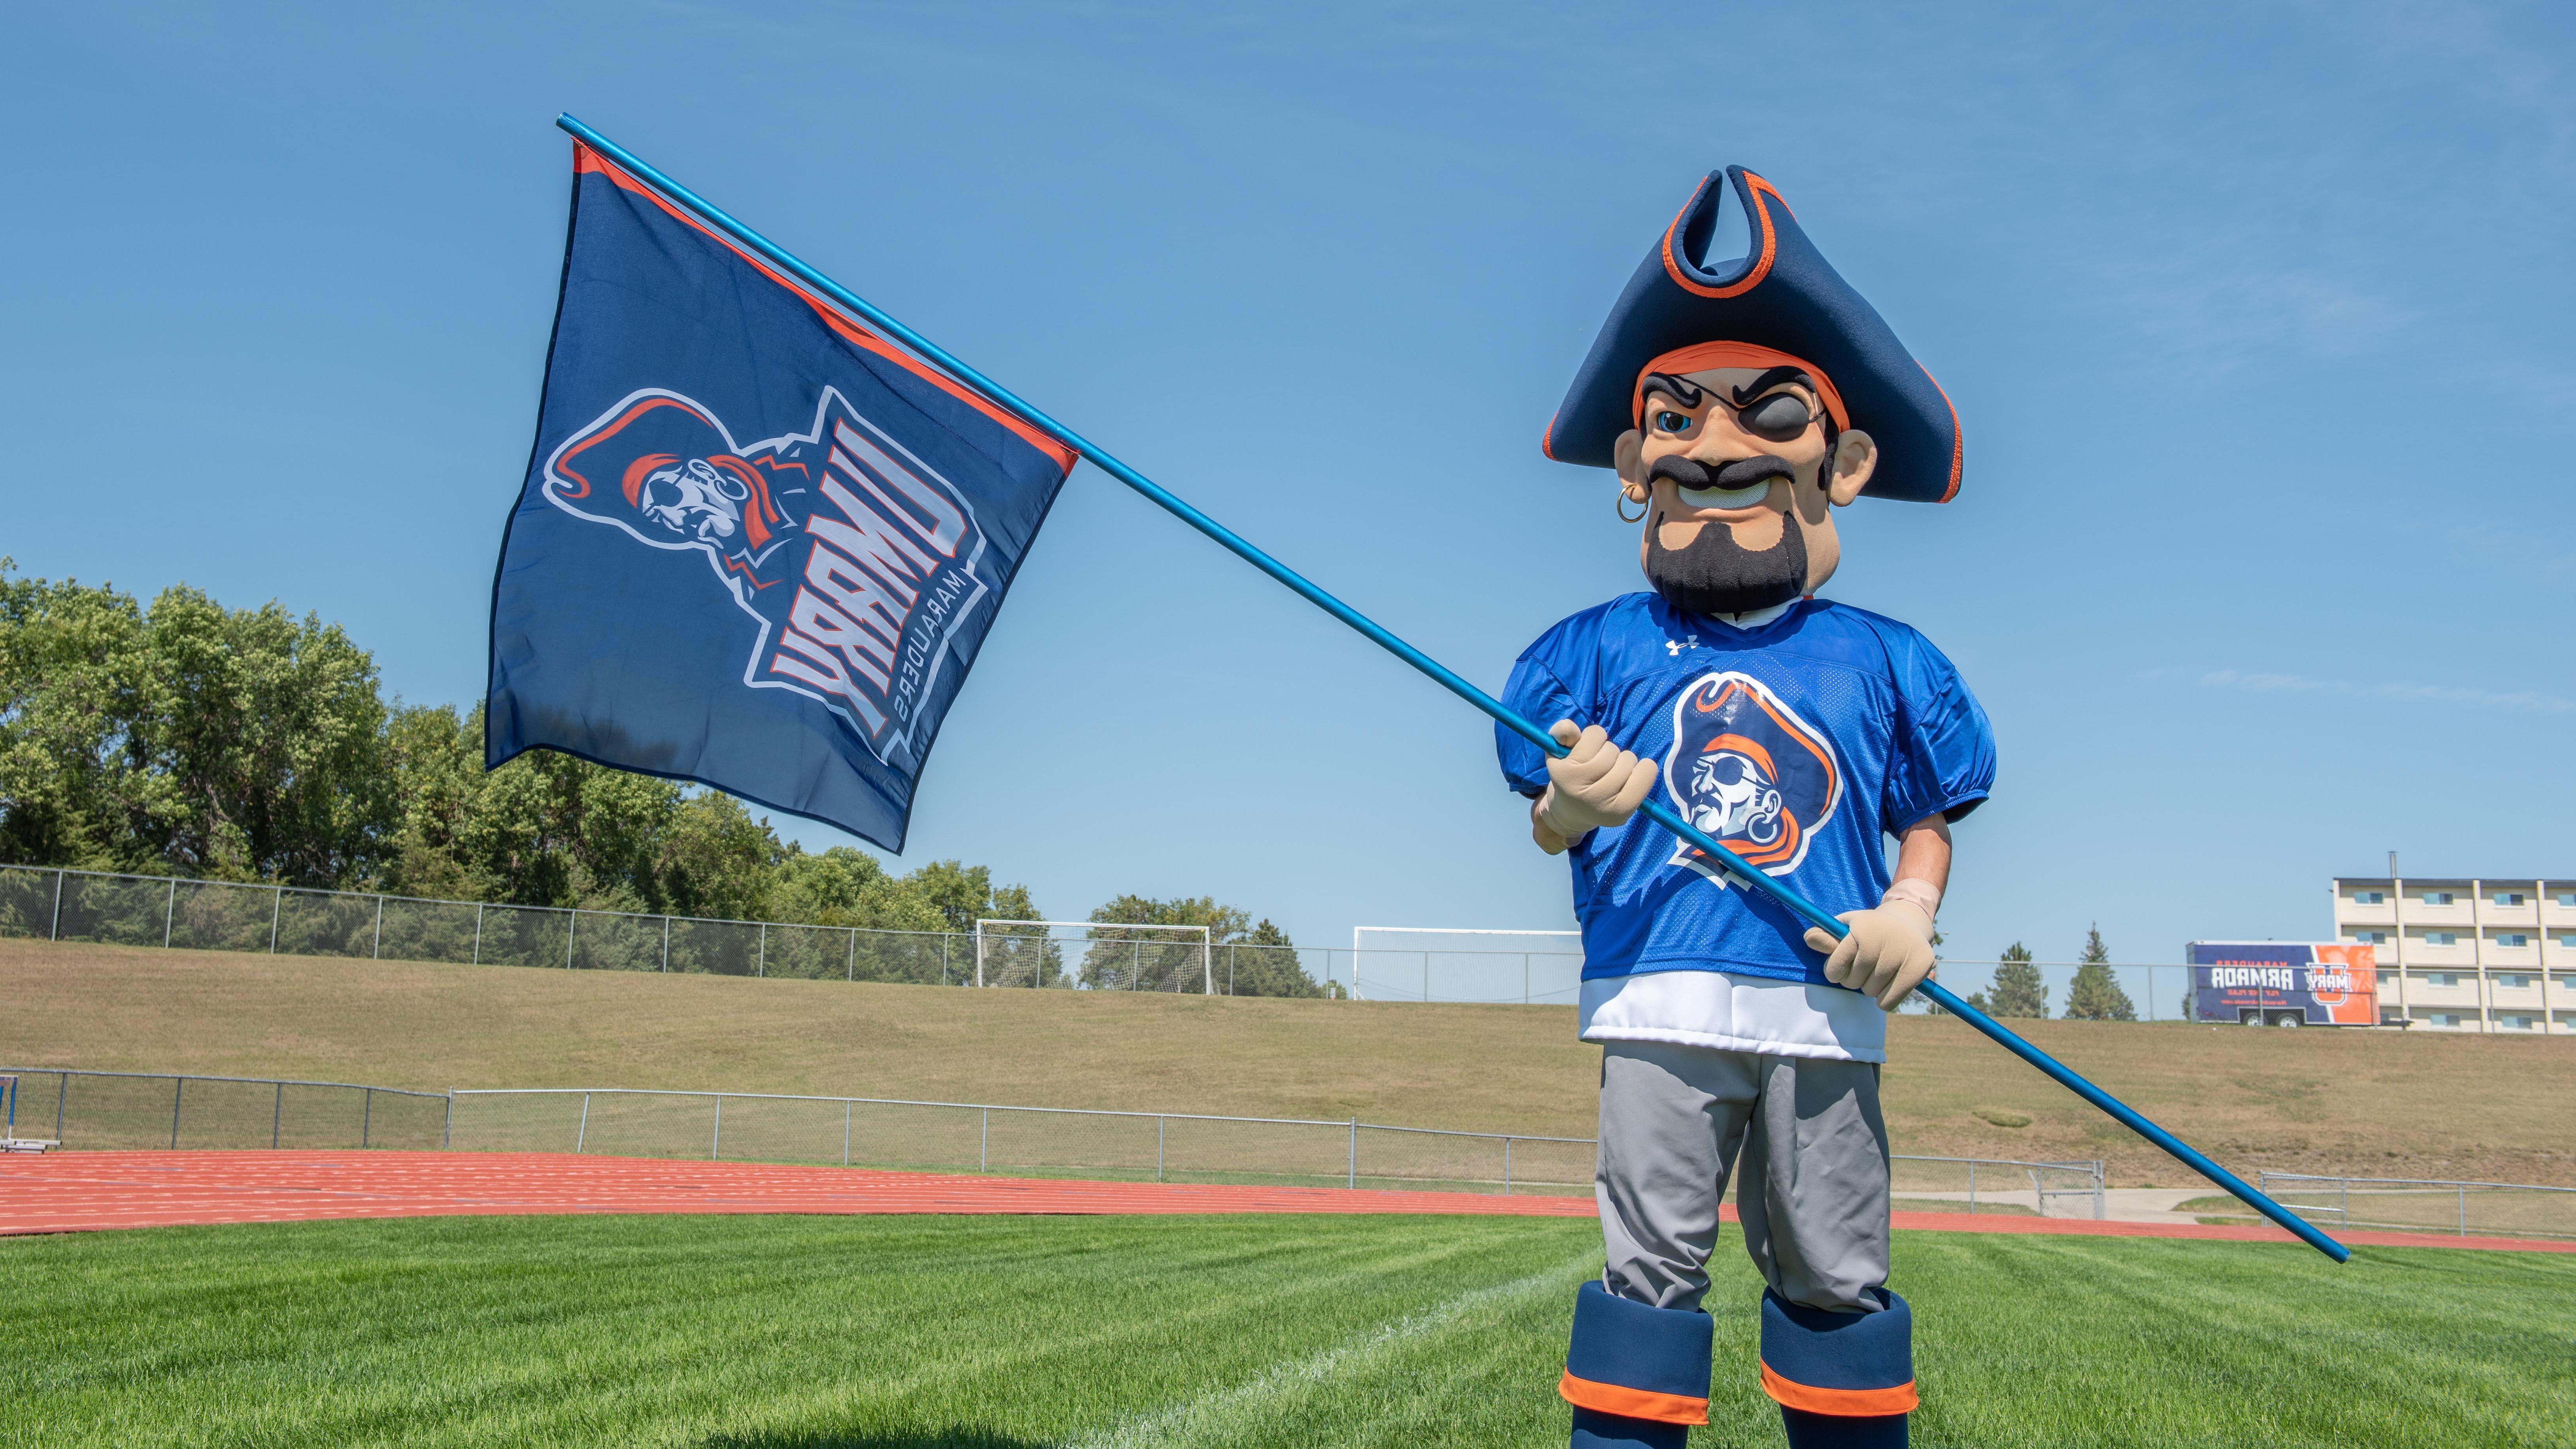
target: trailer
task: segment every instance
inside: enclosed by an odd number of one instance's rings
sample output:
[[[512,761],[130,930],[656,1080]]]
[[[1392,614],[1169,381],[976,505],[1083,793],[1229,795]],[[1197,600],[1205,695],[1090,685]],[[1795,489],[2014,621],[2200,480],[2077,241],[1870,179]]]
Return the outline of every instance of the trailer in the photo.
[[[2358,943],[2268,942],[2192,942],[2186,947],[2192,974],[2195,1018],[2200,1021],[2272,1026],[2376,1026],[2378,1019],[2375,947]]]

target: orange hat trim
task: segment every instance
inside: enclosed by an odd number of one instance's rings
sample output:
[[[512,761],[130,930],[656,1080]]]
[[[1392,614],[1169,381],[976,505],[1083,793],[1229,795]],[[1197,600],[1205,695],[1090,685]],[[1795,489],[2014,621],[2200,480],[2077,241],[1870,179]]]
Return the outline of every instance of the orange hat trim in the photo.
[[[1675,376],[1719,368],[1767,369],[1778,366],[1794,366],[1814,380],[1822,402],[1839,431],[1851,427],[1847,410],[1832,382],[1821,369],[1797,356],[1756,344],[1716,340],[1669,351],[1651,360],[1640,370],[1632,397],[1632,425],[1642,428],[1645,377],[1657,373]]]

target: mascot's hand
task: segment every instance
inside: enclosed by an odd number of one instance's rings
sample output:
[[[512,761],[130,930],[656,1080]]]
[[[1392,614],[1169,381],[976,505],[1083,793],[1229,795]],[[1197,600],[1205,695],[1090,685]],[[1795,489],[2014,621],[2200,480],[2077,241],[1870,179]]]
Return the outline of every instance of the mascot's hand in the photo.
[[[1620,826],[1636,811],[1657,780],[1657,765],[1613,745],[1599,725],[1578,729],[1571,721],[1561,720],[1551,727],[1550,736],[1569,749],[1566,756],[1548,760],[1549,783],[1536,806],[1534,821],[1569,844],[1596,828]]]
[[[1909,899],[1891,899],[1874,909],[1842,913],[1838,917],[1850,930],[1839,942],[1821,928],[1810,927],[1805,934],[1806,945],[1829,956],[1822,970],[1829,981],[1873,996],[1884,1010],[1892,1011],[1934,971],[1933,918]]]

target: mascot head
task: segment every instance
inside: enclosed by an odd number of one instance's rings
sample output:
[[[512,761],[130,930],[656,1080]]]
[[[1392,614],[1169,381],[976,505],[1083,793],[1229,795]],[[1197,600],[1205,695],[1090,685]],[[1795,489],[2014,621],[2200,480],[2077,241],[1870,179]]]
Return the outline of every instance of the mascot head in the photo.
[[[1831,510],[1863,496],[1945,502],[1957,492],[1962,459],[1957,418],[1942,392],[1872,308],[1822,259],[1770,184],[1739,166],[1707,177],[1630,280],[1542,440],[1551,459],[1616,469],[1622,502],[1642,509],[1641,565],[1657,592],[1685,614],[1732,614],[1784,603],[1820,588],[1839,564],[1840,545]],[[1705,256],[1728,196],[1737,198],[1750,240],[1748,256],[1727,261]]]

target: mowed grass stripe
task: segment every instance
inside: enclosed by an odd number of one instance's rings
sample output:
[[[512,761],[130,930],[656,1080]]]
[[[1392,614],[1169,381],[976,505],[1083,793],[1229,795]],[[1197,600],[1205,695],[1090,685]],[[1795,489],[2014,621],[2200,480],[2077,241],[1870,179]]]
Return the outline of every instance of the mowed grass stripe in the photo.
[[[0,1445],[663,1445],[713,1449],[1105,1449],[1114,1445],[1561,1446],[1567,1414],[1553,1396],[1575,1284],[1598,1262],[1589,1221],[1450,1218],[659,1218],[450,1219],[155,1230],[0,1241]],[[2339,1269],[2292,1245],[1904,1233],[1897,1238],[1897,1283],[1919,1310],[1920,1446],[2508,1445],[2576,1442],[2576,1262],[2554,1255],[2367,1249]],[[1755,1381],[1758,1286],[1732,1229],[1719,1247],[1712,1421],[1693,1446],[1777,1445],[1777,1418]]]

